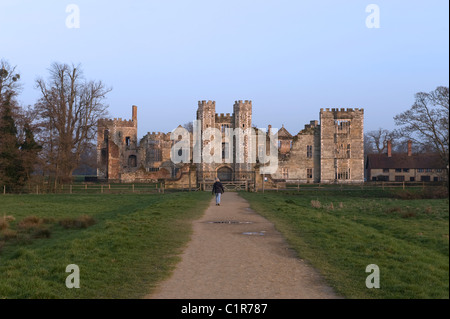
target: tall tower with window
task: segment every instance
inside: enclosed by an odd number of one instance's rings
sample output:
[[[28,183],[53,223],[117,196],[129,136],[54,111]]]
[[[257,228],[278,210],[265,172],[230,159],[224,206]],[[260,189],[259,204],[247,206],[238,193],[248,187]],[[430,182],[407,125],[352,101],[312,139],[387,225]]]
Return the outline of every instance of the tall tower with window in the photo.
[[[324,183],[341,183],[364,182],[364,137],[363,130],[364,110],[356,108],[354,109],[320,109],[320,166],[321,176],[320,181]]]
[[[97,176],[101,179],[116,180],[120,180],[122,173],[136,170],[138,165],[137,124],[137,106],[132,105],[132,120],[122,120],[121,118],[107,119],[101,119],[98,121],[97,140]]]

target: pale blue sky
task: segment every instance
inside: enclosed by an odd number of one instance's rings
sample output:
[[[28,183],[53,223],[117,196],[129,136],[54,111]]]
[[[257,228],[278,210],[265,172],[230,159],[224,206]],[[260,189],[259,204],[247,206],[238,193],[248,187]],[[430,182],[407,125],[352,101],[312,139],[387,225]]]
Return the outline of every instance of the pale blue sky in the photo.
[[[394,129],[393,116],[409,108],[414,101],[414,94],[419,91],[430,91],[441,85],[449,86],[449,5],[447,0],[414,1],[338,0],[297,1],[268,0],[114,1],[66,1],[0,0],[0,56],[19,68],[24,86],[20,99],[25,104],[34,104],[39,96],[33,84],[37,76],[48,76],[47,69],[53,61],[82,64],[87,79],[101,80],[113,88],[107,100],[111,117],[131,118],[131,105],[138,105],[139,138],[149,131],[171,131],[178,125],[194,120],[198,100],[215,100],[217,113],[231,113],[234,100],[253,100],[253,122],[260,127],[284,125],[294,135],[311,120],[318,120],[320,108],[333,107],[365,108],[365,132],[380,127]],[[66,28],[66,5],[74,3],[80,8],[80,29]],[[373,3],[380,7],[380,29],[366,28],[366,6]]]

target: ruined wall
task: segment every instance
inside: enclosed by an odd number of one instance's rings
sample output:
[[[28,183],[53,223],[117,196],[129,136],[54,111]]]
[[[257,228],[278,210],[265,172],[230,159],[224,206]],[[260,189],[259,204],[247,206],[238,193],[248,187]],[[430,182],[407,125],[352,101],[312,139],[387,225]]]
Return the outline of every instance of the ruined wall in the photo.
[[[364,178],[363,124],[364,114],[364,109],[320,109],[321,146],[321,160],[320,164],[321,168],[321,176],[320,181],[323,183],[340,183],[363,182]]]
[[[112,180],[119,180],[123,172],[133,171],[137,169],[137,164],[139,160],[138,156],[137,141],[137,106],[132,106],[132,120],[112,119],[101,119],[98,121],[97,140],[97,151],[98,173],[99,178],[106,178]]]
[[[317,121],[311,121],[311,124],[305,125],[305,129],[301,131],[292,138],[292,147],[288,151],[279,149],[279,167],[276,173],[271,176],[275,179],[283,179],[287,181],[305,183],[309,183],[318,182],[320,178],[320,130],[317,124]]]

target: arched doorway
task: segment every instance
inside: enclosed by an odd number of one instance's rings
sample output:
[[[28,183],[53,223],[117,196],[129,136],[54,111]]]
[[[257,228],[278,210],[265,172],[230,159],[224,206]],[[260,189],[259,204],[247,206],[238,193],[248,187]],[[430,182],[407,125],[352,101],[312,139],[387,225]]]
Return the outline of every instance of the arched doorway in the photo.
[[[222,181],[232,181],[232,169],[226,166],[222,167],[217,170],[217,177]]]

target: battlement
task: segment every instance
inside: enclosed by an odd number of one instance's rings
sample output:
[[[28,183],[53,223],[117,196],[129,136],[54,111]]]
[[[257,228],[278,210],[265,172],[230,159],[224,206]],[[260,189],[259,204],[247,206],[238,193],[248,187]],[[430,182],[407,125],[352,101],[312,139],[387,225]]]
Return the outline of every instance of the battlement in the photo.
[[[134,127],[136,126],[136,122],[132,120],[122,120],[122,118],[117,118],[111,119],[103,118],[98,120],[98,124],[99,126],[110,127]]]
[[[305,124],[304,129],[308,129],[318,127],[318,121],[316,120],[312,120],[311,119],[310,124]]]
[[[153,140],[170,140],[170,133],[158,132],[148,132],[146,136],[148,139]]]
[[[229,113],[225,113],[227,114],[222,113],[218,114],[216,112],[215,117],[215,121],[220,123],[227,122],[231,122],[232,118],[232,115]]]
[[[326,109],[322,108],[320,109],[320,113],[330,112],[333,113],[339,113],[337,112],[344,113],[364,113],[364,109],[362,108],[325,108]]]
[[[115,119],[103,118],[98,120],[98,126],[111,127],[136,127],[137,125],[137,106],[133,105],[132,108],[132,120],[124,120],[121,118],[113,118]]]
[[[215,101],[207,100],[209,101],[203,100],[202,101],[198,101],[198,107],[201,108],[209,107],[210,109],[211,107],[215,108]]]
[[[234,106],[236,107],[249,106],[251,107],[252,106],[252,102],[251,100],[247,100],[243,101],[244,100],[238,100],[237,102],[236,100]]]

